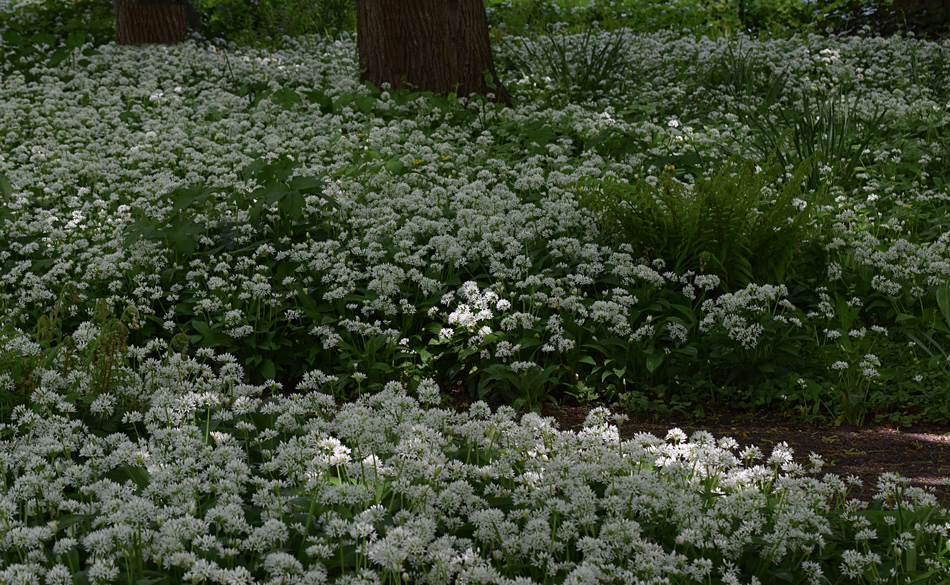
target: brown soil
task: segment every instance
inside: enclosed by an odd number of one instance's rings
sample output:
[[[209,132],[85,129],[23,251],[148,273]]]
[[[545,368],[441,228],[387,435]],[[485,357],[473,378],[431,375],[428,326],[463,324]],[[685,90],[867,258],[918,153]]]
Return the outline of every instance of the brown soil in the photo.
[[[891,472],[911,480],[910,486],[932,486],[942,505],[950,505],[950,487],[942,483],[943,478],[950,480],[950,425],[917,424],[903,428],[812,425],[780,415],[723,414],[700,420],[671,417],[658,422],[625,422],[620,429],[622,438],[628,438],[639,432],[647,432],[664,439],[669,429],[679,428],[689,436],[698,429],[708,431],[716,437],[732,437],[742,446],[757,445],[766,457],[772,452],[773,446],[784,441],[794,452],[796,461],[807,466],[809,453],[814,453],[822,457],[825,463],[821,473],[832,473],[843,477],[851,475],[861,478],[863,485],[852,489],[848,496],[869,500],[874,498],[878,478],[882,473]],[[579,406],[558,406],[547,403],[540,414],[555,417],[561,430],[580,430],[590,408]]]

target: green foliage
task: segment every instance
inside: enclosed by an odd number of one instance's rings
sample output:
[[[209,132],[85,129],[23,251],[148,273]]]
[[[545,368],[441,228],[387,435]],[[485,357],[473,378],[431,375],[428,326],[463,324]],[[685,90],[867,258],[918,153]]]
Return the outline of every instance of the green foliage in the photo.
[[[107,394],[128,383],[128,371],[123,367],[129,363],[127,355],[130,331],[140,329],[139,315],[131,307],[117,317],[104,299],[97,301],[95,311],[85,327],[68,334],[63,328],[65,315],[70,307],[82,302],[75,290],[64,290],[51,313],[41,316],[32,334],[28,336],[13,328],[0,329],[0,371],[7,373],[5,383],[0,389],[0,420],[8,420],[13,409],[19,405],[36,407],[37,402],[45,402],[34,395],[41,389],[62,393],[66,401],[76,406],[78,416],[95,421],[95,428],[105,432],[115,431],[119,422],[112,411],[93,412],[90,407],[100,395]],[[55,371],[71,383],[66,386],[59,386],[41,378],[46,371]]]
[[[556,88],[554,93],[570,101],[583,101],[612,90],[626,92],[627,78],[626,74],[631,58],[621,31],[612,34],[602,33],[591,26],[581,35],[568,35],[561,32],[537,39],[518,38],[518,48],[509,52],[513,56],[507,67],[516,78],[528,78],[543,87],[552,82]]]
[[[490,24],[496,36],[534,34],[543,34],[553,28],[563,32],[582,32],[595,25],[605,30],[613,30],[625,27],[639,31],[688,30],[713,36],[729,36],[742,32],[757,35],[785,37],[803,32],[838,33],[856,33],[866,26],[873,32],[887,35],[907,31],[921,37],[938,38],[946,33],[948,15],[945,5],[938,0],[928,0],[900,10],[894,8],[891,0],[718,0],[714,1],[620,0],[485,0]]]
[[[708,274],[718,276],[723,291],[734,291],[752,283],[778,283],[787,277],[794,257],[819,231],[817,210],[827,196],[825,187],[807,193],[803,186],[813,166],[809,159],[799,163],[789,177],[782,177],[784,170],[774,165],[761,169],[755,161],[732,158],[714,176],[700,178],[692,188],[664,174],[655,186],[645,179],[632,184],[611,180],[590,181],[577,186],[581,204],[597,213],[609,242],[630,244],[648,261],[663,259],[667,267],[677,273]]]
[[[313,242],[328,238],[329,232],[305,217],[321,213],[333,213],[336,203],[322,192],[323,178],[293,175],[298,164],[283,157],[269,162],[260,159],[245,167],[243,177],[259,186],[251,192],[223,191],[200,185],[176,189],[166,195],[172,202],[171,216],[157,219],[137,208],[133,209],[134,220],[125,229],[125,246],[132,246],[141,240],[162,243],[174,250],[176,263],[160,273],[165,287],[183,286],[189,281],[188,268],[193,261],[208,263],[230,256],[257,255],[258,248],[279,244],[284,240]],[[319,312],[319,306],[293,281],[299,264],[265,255],[271,274],[282,287],[279,303],[270,302],[268,295],[255,294],[249,298],[215,298],[222,311],[202,309],[196,298],[186,299],[175,310],[191,317],[184,329],[194,346],[230,352],[255,373],[256,381],[300,376],[312,363],[294,356],[289,350],[294,344],[299,326],[284,317],[285,311],[307,309]],[[200,218],[214,206],[224,206],[230,211],[209,225]],[[262,274],[251,275],[250,282],[262,282]],[[225,317],[228,310],[241,316],[236,320]],[[156,325],[161,325],[161,320],[151,317]],[[239,226],[237,218],[246,218]],[[146,333],[155,334],[150,327]]]
[[[807,91],[802,93],[800,102],[789,108],[778,108],[778,117],[775,121],[766,107],[757,114],[749,117],[749,122],[760,129],[758,149],[763,157],[774,152],[780,164],[785,167],[797,165],[808,159],[833,167],[833,172],[840,177],[845,184],[853,175],[869,145],[880,135],[885,112],[878,113],[869,120],[861,120],[855,114],[852,107],[842,95],[835,91],[826,96],[821,92],[813,96]],[[818,172],[812,172],[809,178],[809,187],[814,188],[822,181]]]
[[[101,54],[96,49],[86,46],[90,39],[83,32],[75,32],[64,38],[45,32],[39,32],[26,37],[23,33],[22,27],[14,26],[0,35],[0,68],[18,72],[28,81],[36,81],[39,77],[33,68],[37,64],[43,64],[49,67],[61,67],[72,70],[90,65],[89,57]],[[0,193],[5,190],[0,182]]]
[[[41,44],[46,44],[50,49],[62,44],[69,38],[82,33],[85,40],[95,46],[99,46],[115,40],[114,15],[111,0],[72,0],[68,2],[62,2],[55,0],[44,0],[39,2],[26,4],[10,14],[3,15],[0,28],[6,42],[18,46],[25,42],[33,45],[39,50]],[[16,38],[21,39],[21,43],[14,43],[6,36],[8,32],[14,33]],[[50,42],[43,42],[47,35],[56,38]]]
[[[761,100],[758,110],[764,114],[785,95],[788,78],[781,70],[777,70],[763,59],[755,54],[750,46],[743,50],[743,38],[739,37],[735,42],[730,42],[722,52],[718,54],[708,70],[706,83],[711,87],[721,87],[725,93],[742,102],[751,102]]]
[[[306,34],[330,34],[355,30],[355,11],[351,1],[343,0],[259,0],[255,1],[235,0],[197,0],[196,7],[202,18],[202,34],[210,39],[220,38],[244,45],[268,45],[280,42],[282,36],[294,37]]]

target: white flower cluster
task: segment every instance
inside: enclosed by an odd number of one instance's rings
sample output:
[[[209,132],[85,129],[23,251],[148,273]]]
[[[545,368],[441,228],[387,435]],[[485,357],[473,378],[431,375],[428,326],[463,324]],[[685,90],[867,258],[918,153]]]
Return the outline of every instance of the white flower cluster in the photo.
[[[822,510],[845,487],[836,477],[821,481],[804,476],[787,446],[779,445],[764,465],[755,463],[757,450],[736,451],[738,443],[701,432],[689,437],[675,429],[663,440],[646,433],[622,441],[608,409],[593,409],[580,432],[557,431],[551,420],[529,412],[518,421],[509,407],[494,412],[477,403],[467,413],[422,406],[397,381],[353,403],[336,404],[326,395],[313,391],[261,400],[262,388],[247,388],[231,407],[220,393],[226,386],[195,361],[169,360],[152,371],[164,381],[142,405],[148,437],[135,440],[124,434],[101,435],[46,404],[42,413],[19,407],[3,431],[0,459],[5,471],[0,499],[0,555],[16,551],[20,561],[0,568],[0,579],[9,583],[31,582],[29,575],[45,575],[54,582],[67,581],[80,569],[103,583],[113,583],[133,552],[143,565],[220,583],[254,582],[264,577],[290,582],[325,583],[338,570],[340,553],[349,550],[364,558],[354,570],[373,580],[393,573],[413,582],[450,583],[480,578],[491,583],[530,583],[502,577],[504,567],[514,563],[545,567],[548,575],[580,583],[596,574],[610,582],[700,580],[724,570],[753,548],[769,563],[806,554],[822,544],[830,529]],[[883,477],[881,489],[893,506],[906,491],[906,506],[931,504],[932,496]],[[644,525],[668,524],[678,544],[699,552],[692,560],[658,545]],[[843,555],[844,573],[880,563],[856,549]],[[192,388],[199,375],[219,390],[196,395]],[[284,549],[302,535],[306,554],[294,555]],[[907,526],[908,537],[931,534],[933,526]],[[474,461],[458,451],[461,444],[481,452]],[[438,387],[428,380],[419,395],[431,397]],[[207,431],[208,419],[226,430]],[[709,562],[712,557],[728,560],[726,567]],[[57,526],[64,513],[76,520]],[[703,494],[713,484],[713,500]],[[88,559],[67,565],[66,558]]]
[[[702,310],[705,314],[700,322],[700,331],[707,332],[723,330],[730,340],[737,342],[745,349],[753,349],[759,344],[761,336],[765,330],[764,322],[770,321],[780,324],[783,329],[787,327],[801,328],[803,323],[795,306],[786,299],[788,292],[785,286],[761,285],[751,284],[737,292],[724,294],[717,298],[705,301],[702,306]],[[793,316],[785,315],[793,312]]]

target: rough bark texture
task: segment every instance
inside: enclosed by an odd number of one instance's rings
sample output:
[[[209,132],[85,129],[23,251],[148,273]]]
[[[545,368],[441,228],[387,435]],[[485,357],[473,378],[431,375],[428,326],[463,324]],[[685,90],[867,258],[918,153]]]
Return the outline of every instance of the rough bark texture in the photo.
[[[137,4],[129,0],[113,0],[116,20],[116,40],[118,44],[127,45],[156,44],[175,44],[183,41],[187,31],[187,10],[185,4],[172,3],[162,4],[155,3]]]
[[[388,82],[394,90],[409,87],[442,95],[453,93],[465,97],[473,93],[494,93],[497,101],[509,104],[510,99],[495,72],[488,31],[488,23],[483,0],[356,0],[357,42],[362,79],[379,87]],[[490,89],[484,78],[486,70],[495,87]]]

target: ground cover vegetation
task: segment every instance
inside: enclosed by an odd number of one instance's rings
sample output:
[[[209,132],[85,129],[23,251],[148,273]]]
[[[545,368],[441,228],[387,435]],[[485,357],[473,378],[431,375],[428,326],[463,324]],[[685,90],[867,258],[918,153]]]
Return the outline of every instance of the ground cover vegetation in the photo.
[[[619,437],[612,410],[639,417],[675,412],[700,415],[712,408],[779,409],[805,419],[837,423],[947,421],[950,337],[947,44],[908,36],[702,35],[694,31],[554,30],[545,35],[498,35],[495,60],[516,106],[360,86],[352,33],[288,38],[266,48],[196,37],[179,46],[134,48],[67,26],[38,31],[25,6],[7,7],[0,48],[0,325],[0,581],[12,583],[611,583],[655,582],[756,583],[946,582],[950,575],[947,510],[929,493],[884,474],[874,503],[846,497],[855,479],[821,475],[819,457],[800,464],[782,444],[769,455],[708,434]],[[596,407],[581,432],[562,432],[531,410],[569,396]],[[448,391],[463,392],[469,408],[445,408]]]

